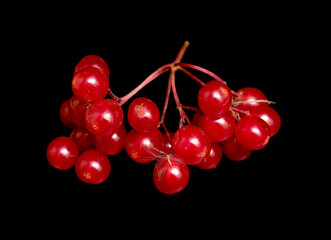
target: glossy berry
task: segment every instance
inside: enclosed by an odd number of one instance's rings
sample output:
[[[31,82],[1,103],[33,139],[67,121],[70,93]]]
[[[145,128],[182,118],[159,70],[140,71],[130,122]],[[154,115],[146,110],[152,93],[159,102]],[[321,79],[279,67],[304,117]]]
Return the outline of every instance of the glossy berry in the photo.
[[[75,128],[70,135],[70,139],[74,141],[76,144],[78,148],[80,153],[81,153],[89,149],[95,148],[94,147],[94,137],[87,129],[83,128]]]
[[[90,149],[81,154],[77,160],[77,162],[75,166],[75,170],[78,178],[82,181],[86,183],[95,184],[99,184],[105,181],[108,177],[110,173],[111,169],[111,165],[109,160],[107,156],[98,151],[94,149]]]
[[[86,67],[94,67],[98,69],[105,75],[107,79],[109,79],[110,73],[109,67],[107,63],[100,57],[96,55],[88,55],[84,57],[83,57],[75,67],[74,71],[74,75],[75,74],[80,70]]]
[[[122,109],[114,100],[108,99],[102,99],[90,105],[85,114],[85,126],[93,135],[98,136],[103,136],[110,135],[116,132],[120,127],[123,121],[124,116]]]
[[[244,103],[240,103],[238,104],[234,103],[234,107],[241,109],[246,111],[259,106],[268,106],[268,103],[266,102],[260,102],[257,100],[263,100],[267,101],[265,94],[258,89],[250,87],[245,87],[247,88],[243,88],[237,91],[237,94],[238,96],[235,102],[246,102]]]
[[[180,158],[187,164],[194,165],[199,163],[209,154],[211,147],[211,142],[209,137],[205,131],[199,127],[191,125],[187,125],[182,127],[176,131],[172,140],[172,146],[175,154]]]
[[[239,144],[237,140],[235,135],[234,135],[227,140],[221,143],[222,151],[225,156],[229,159],[235,161],[241,161],[246,159],[251,155],[253,151],[245,148]]]
[[[74,128],[76,127],[73,121],[73,120],[70,107],[70,98],[62,103],[59,111],[59,115],[61,120],[64,125],[70,128]]]
[[[167,154],[173,153],[173,149],[171,143],[172,145],[172,140],[174,135],[175,134],[171,132],[170,134],[169,132],[170,136],[171,139],[170,140],[166,133],[163,134],[163,138],[164,142],[163,143],[163,147],[162,151]]]
[[[72,89],[75,96],[79,99],[85,102],[93,102],[102,99],[107,95],[109,86],[109,82],[105,75],[98,69],[94,67],[84,67],[74,75],[72,82]]]
[[[196,166],[202,169],[212,169],[217,167],[221,160],[222,156],[222,149],[219,143],[214,143],[216,142],[212,143],[210,152],[205,159],[198,164]]]
[[[66,170],[72,168],[76,162],[78,157],[79,151],[77,146],[75,142],[68,138],[69,137],[60,136],[51,141],[47,149],[47,158],[50,165],[57,169]]]
[[[85,128],[85,124],[84,120],[86,111],[90,104],[91,103],[84,102],[80,100],[75,96],[72,96],[70,100],[70,110],[73,123],[78,127],[83,128]]]
[[[236,123],[235,119],[232,114],[231,111],[227,111],[223,116],[217,119],[214,119],[208,116],[209,115],[204,115],[200,117],[198,122],[198,126],[204,129],[209,136],[212,141],[215,142],[220,142],[224,141],[232,136],[234,132],[236,127]]]
[[[201,87],[198,94],[198,103],[201,110],[204,114],[208,115],[213,118],[217,118],[221,117],[224,113],[228,111],[231,105],[232,101],[232,94],[230,88],[225,84],[215,80],[213,80],[206,83],[205,86]]]
[[[153,181],[156,188],[161,192],[165,194],[174,194],[179,192],[183,190],[187,185],[189,181],[189,169],[187,165],[180,161],[173,155],[168,155],[168,156],[159,160],[156,165],[153,172]]]
[[[115,155],[119,153],[123,150],[127,133],[125,126],[122,124],[119,129],[118,131],[113,134],[105,136],[95,136],[94,138],[94,142],[97,149],[98,150],[107,155]]]
[[[259,117],[260,118],[264,120],[268,125],[270,129],[271,137],[275,135],[279,130],[281,125],[281,120],[279,115],[276,110],[275,110],[269,106],[260,106],[250,110],[250,115]]]
[[[258,117],[254,116],[245,116],[238,121],[235,132],[235,134],[239,144],[243,146],[245,148],[252,150],[257,150],[261,149],[266,146],[270,139],[270,129],[268,125],[265,121]]]
[[[142,97],[140,97],[131,102],[128,109],[128,113],[127,117],[130,124],[133,128],[139,131],[149,131],[157,128],[160,118],[160,113],[158,108],[154,102],[149,99]]]
[[[139,163],[147,163],[151,162],[157,158],[162,154],[164,141],[162,133],[157,129],[147,132],[140,132],[134,129],[132,129],[127,135],[125,143],[125,148],[128,155],[135,161]]]

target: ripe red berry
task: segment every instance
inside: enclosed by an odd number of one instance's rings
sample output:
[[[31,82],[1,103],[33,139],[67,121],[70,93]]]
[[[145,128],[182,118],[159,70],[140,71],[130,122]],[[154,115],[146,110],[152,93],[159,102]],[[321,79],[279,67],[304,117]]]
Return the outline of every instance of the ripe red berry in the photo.
[[[232,101],[232,94],[230,88],[225,84],[221,82],[214,80],[208,82],[199,90],[198,99],[198,103],[201,110],[204,114],[208,115],[213,118],[218,118],[222,116],[226,111],[228,111],[231,105]]]
[[[94,67],[84,67],[74,75],[72,82],[72,89],[75,96],[79,99],[85,102],[93,102],[102,99],[107,95],[109,86],[109,82],[105,75],[98,69]]]
[[[187,125],[182,127],[176,131],[172,140],[172,144],[173,148],[175,154],[180,158],[187,164],[194,165],[199,163],[209,154],[211,147],[211,142],[209,137],[205,131],[199,127],[191,125]]]
[[[59,111],[59,115],[61,120],[64,125],[70,128],[74,128],[76,127],[73,121],[73,119],[70,107],[70,99],[64,101],[61,106]]]
[[[238,96],[235,102],[246,102],[244,103],[233,104],[235,105],[233,106],[239,109],[244,110],[246,111],[259,106],[268,106],[268,103],[266,102],[261,102],[260,100],[268,101],[267,100],[267,98],[263,92],[262,92],[258,89],[250,87],[245,87],[247,88],[243,88],[237,91],[237,94]]]
[[[148,163],[154,160],[162,154],[164,146],[163,147],[164,141],[163,136],[159,129],[156,129],[152,131],[146,132],[140,132],[134,129],[132,129],[127,135],[125,143],[125,148],[128,155],[135,161],[139,163]]]
[[[179,192],[183,190],[187,185],[189,181],[189,169],[187,165],[180,161],[173,155],[168,155],[168,156],[159,160],[155,166],[153,173],[153,181],[156,188],[161,192],[167,194],[174,194]]]
[[[74,141],[76,144],[78,148],[80,153],[81,153],[89,149],[95,148],[94,147],[94,137],[87,129],[83,128],[75,128],[70,135],[70,139]]]
[[[239,144],[236,138],[235,134],[227,140],[221,143],[222,150],[224,155],[229,159],[235,161],[241,161],[246,159],[251,155],[253,151],[245,148]]]
[[[84,120],[86,111],[90,103],[84,102],[80,100],[75,96],[72,96],[70,100],[70,109],[73,123],[78,127],[83,128],[85,128],[85,124]]]
[[[113,134],[105,136],[95,136],[94,138],[94,142],[97,149],[107,155],[115,155],[119,153],[123,150],[127,133],[125,126],[122,124],[118,131]]]
[[[116,132],[120,127],[123,121],[124,116],[122,109],[114,100],[108,99],[102,99],[90,105],[85,114],[85,126],[93,135],[98,136],[103,136],[110,135]]]
[[[196,166],[202,169],[212,169],[217,167],[221,160],[222,156],[222,149],[219,143],[212,143],[210,152],[205,159],[198,164]]]
[[[77,176],[81,181],[92,184],[99,184],[105,181],[108,177],[110,173],[111,169],[111,165],[109,160],[107,156],[98,151],[94,149],[90,149],[81,154],[78,158],[75,167],[75,169]]]
[[[79,152],[78,148],[75,142],[68,138],[69,137],[60,136],[51,141],[47,149],[47,159],[51,166],[58,169],[65,170],[69,169],[74,166],[77,160]]]
[[[232,111],[227,111],[223,116],[217,119],[214,119],[208,116],[209,115],[204,115],[200,117],[198,122],[198,126],[204,129],[209,136],[212,141],[215,142],[220,142],[224,141],[232,136],[235,130],[236,126],[236,121],[231,112]]]
[[[235,132],[235,134],[239,144],[243,146],[245,148],[252,150],[257,150],[261,149],[266,146],[270,139],[270,129],[268,125],[265,121],[258,117],[254,116],[245,116],[238,121]]]
[[[281,120],[279,115],[276,110],[275,110],[269,106],[260,106],[250,110],[250,115],[259,117],[260,118],[264,120],[268,125],[270,129],[271,137],[275,135],[279,130],[281,125]]]
[[[108,80],[109,78],[110,72],[108,64],[100,57],[96,55],[88,55],[84,57],[83,57],[75,67],[74,71],[74,75],[75,74],[80,70],[86,67],[94,67],[98,69],[105,75]]]
[[[129,105],[127,117],[129,122],[132,127],[138,131],[149,131],[157,128],[160,118],[160,114],[159,110],[157,106],[154,102],[149,99],[142,97],[140,97],[131,102],[131,104]]]

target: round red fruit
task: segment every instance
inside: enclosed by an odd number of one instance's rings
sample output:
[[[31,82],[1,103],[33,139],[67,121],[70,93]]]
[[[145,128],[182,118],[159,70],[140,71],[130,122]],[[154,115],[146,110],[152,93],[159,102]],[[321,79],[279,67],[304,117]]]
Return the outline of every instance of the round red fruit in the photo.
[[[281,125],[281,120],[279,115],[276,110],[275,110],[269,106],[261,106],[251,109],[250,114],[250,115],[259,117],[260,118],[264,120],[268,125],[270,129],[271,135],[271,137],[275,135],[279,130]]]
[[[75,124],[74,124],[72,115],[70,107],[70,99],[64,101],[61,106],[59,111],[59,115],[61,120],[64,125],[70,128],[75,128]]]
[[[85,128],[85,125],[84,120],[86,111],[90,103],[84,102],[78,99],[76,96],[72,96],[70,100],[70,109],[73,123],[78,127],[83,128]]]
[[[127,117],[130,124],[133,128],[139,131],[149,131],[157,128],[160,118],[160,114],[159,110],[157,106],[154,102],[149,99],[142,97],[140,97],[131,102],[129,106],[128,113]]]
[[[84,67],[74,75],[72,82],[72,89],[75,96],[79,99],[85,102],[93,102],[102,99],[106,96],[108,92],[109,84],[108,80],[104,74],[98,69],[94,67]]]
[[[221,82],[214,80],[208,82],[199,90],[198,99],[198,103],[201,110],[204,114],[208,115],[213,118],[218,118],[222,116],[226,111],[228,111],[231,105],[232,101],[232,94],[230,88],[225,84]]]
[[[212,143],[210,152],[208,156],[202,161],[198,164],[196,166],[202,169],[212,169],[217,167],[221,160],[222,156],[222,149],[219,143]]]
[[[246,159],[251,155],[253,151],[245,148],[239,144],[234,134],[232,137],[231,137],[227,140],[221,143],[222,151],[225,156],[229,159],[235,161],[241,161]]]
[[[84,57],[83,57],[75,67],[74,71],[74,75],[75,74],[80,70],[86,67],[94,67],[98,69],[105,75],[107,79],[109,79],[110,73],[109,67],[107,63],[100,57],[96,55],[88,55]]]
[[[78,157],[79,151],[77,146],[75,142],[68,138],[69,137],[60,136],[51,141],[47,149],[47,158],[50,165],[57,169],[66,170],[72,168],[76,162]]]
[[[173,155],[168,155],[168,156],[159,160],[156,165],[153,172],[153,179],[155,187],[161,192],[165,194],[174,194],[179,192],[183,190],[187,185],[189,181],[189,170],[187,165],[180,161]]]
[[[201,128],[196,126],[190,125],[186,125],[177,130],[172,140],[172,146],[175,154],[180,158],[187,164],[194,165],[199,163],[209,154],[211,147],[211,142],[209,137],[205,131]]]
[[[266,146],[270,139],[270,129],[268,125],[265,121],[258,117],[254,116],[245,116],[239,120],[236,127],[235,134],[239,144],[243,146],[245,148],[252,150],[258,150],[263,148]]]
[[[127,133],[125,126],[122,124],[118,131],[113,134],[105,136],[95,136],[94,141],[96,148],[100,151],[107,155],[115,155],[119,153],[123,150]]]
[[[81,153],[89,149],[94,148],[94,137],[87,129],[83,128],[75,128],[70,135],[70,139],[74,141],[77,145],[80,153]]]
[[[98,136],[104,136],[114,134],[120,127],[123,121],[124,116],[122,109],[114,100],[108,99],[102,99],[90,105],[85,114],[85,126],[93,135]]]
[[[105,181],[108,177],[110,173],[111,169],[111,165],[109,160],[107,156],[98,151],[94,149],[90,149],[81,154],[77,160],[77,162],[75,166],[75,170],[78,178],[82,181],[86,183],[95,184],[99,184]]]
[[[242,110],[246,111],[259,106],[268,106],[267,99],[264,93],[258,89],[250,87],[246,87],[241,89],[237,91],[237,97],[236,101],[234,103],[234,107],[238,108]],[[246,102],[244,103],[238,103],[238,104],[236,102]]]

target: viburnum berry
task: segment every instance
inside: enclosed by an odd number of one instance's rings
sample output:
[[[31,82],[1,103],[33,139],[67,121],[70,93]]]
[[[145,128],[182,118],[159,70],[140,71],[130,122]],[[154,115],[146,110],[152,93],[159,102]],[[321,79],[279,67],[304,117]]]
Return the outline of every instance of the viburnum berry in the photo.
[[[81,153],[89,149],[95,148],[94,147],[94,137],[87,129],[83,128],[75,128],[70,135],[70,139],[74,141],[76,144],[78,148],[80,153]]]
[[[235,102],[234,101],[234,106],[239,109],[246,111],[259,106],[268,106],[267,98],[263,92],[258,89],[250,87],[246,87],[241,89],[237,91],[237,98]]]
[[[268,125],[270,129],[270,131],[271,137],[275,135],[279,130],[281,125],[281,120],[279,115],[276,110],[275,110],[269,106],[259,106],[250,110],[250,115],[259,117],[260,118],[264,120]]]
[[[75,96],[72,96],[70,99],[70,110],[73,123],[78,127],[82,128],[86,128],[84,120],[86,111],[90,104],[91,103],[84,102],[80,100]]]
[[[174,194],[179,192],[183,190],[187,185],[189,181],[189,169],[187,165],[181,161],[177,159],[175,155],[169,155],[159,160],[155,166],[153,173],[153,181],[156,188],[161,192],[167,194]]]
[[[86,67],[92,67],[96,68],[102,72],[106,77],[108,79],[109,79],[110,73],[109,67],[107,63],[100,57],[96,55],[88,55],[84,57],[83,57],[75,67],[74,71],[74,75],[75,74],[80,70]]]
[[[221,143],[222,151],[225,156],[229,159],[235,161],[242,161],[246,159],[251,155],[253,151],[245,148],[239,144],[236,138],[235,133],[234,135],[225,141]]]
[[[217,143],[213,142],[211,145],[211,149],[209,153],[205,158],[204,160],[203,160],[199,163],[196,166],[202,169],[212,169],[217,167],[221,160],[222,156],[222,149],[219,143]]]
[[[64,125],[70,128],[74,128],[76,127],[73,121],[73,119],[70,107],[70,98],[62,103],[59,111],[59,115],[61,120]]]
[[[60,136],[51,141],[47,149],[47,157],[49,164],[55,168],[62,170],[66,170],[72,168],[76,162],[78,157],[79,151],[79,150],[75,142],[69,138],[64,136]]]

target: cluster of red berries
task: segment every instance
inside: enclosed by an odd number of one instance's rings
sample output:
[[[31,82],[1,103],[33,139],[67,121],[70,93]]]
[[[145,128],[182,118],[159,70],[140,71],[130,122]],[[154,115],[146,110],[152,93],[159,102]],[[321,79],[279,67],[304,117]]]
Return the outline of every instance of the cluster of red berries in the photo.
[[[219,77],[207,70],[200,67],[179,62],[189,44],[186,42],[174,62],[163,66],[153,73],[135,89],[126,96],[118,99],[109,88],[109,67],[103,59],[95,55],[89,55],[85,57],[76,65],[72,82],[73,96],[61,105],[59,115],[64,125],[74,129],[69,137],[62,136],[54,139],[47,148],[47,159],[53,167],[64,170],[74,167],[79,180],[87,183],[96,184],[104,182],[110,174],[111,166],[108,155],[115,155],[125,149],[130,158],[139,163],[147,163],[157,160],[153,174],[153,180],[156,187],[161,193],[172,194],[182,191],[189,182],[189,169],[187,165],[194,165],[202,169],[211,169],[216,167],[221,160],[223,154],[228,158],[235,161],[242,161],[251,155],[252,151],[264,148],[272,137],[277,133],[280,127],[280,118],[277,112],[269,106],[270,102],[260,90],[253,88],[243,88],[236,92],[232,91]],[[124,115],[121,106],[137,92],[147,84],[166,71],[171,71],[164,108],[161,115],[157,105],[151,100],[143,97],[137,98],[130,103],[127,114],[127,119],[132,128],[128,133],[123,123]],[[181,70],[201,84],[197,100],[199,108],[184,106],[180,103],[175,86],[175,74],[176,70]],[[180,115],[179,129],[174,133],[169,132],[164,123],[164,119],[171,90],[172,90]],[[216,79],[204,83],[185,68],[192,68],[203,72]],[[184,109],[196,111],[193,119],[189,119],[185,113]],[[164,127],[165,133],[160,132],[160,126]]]

